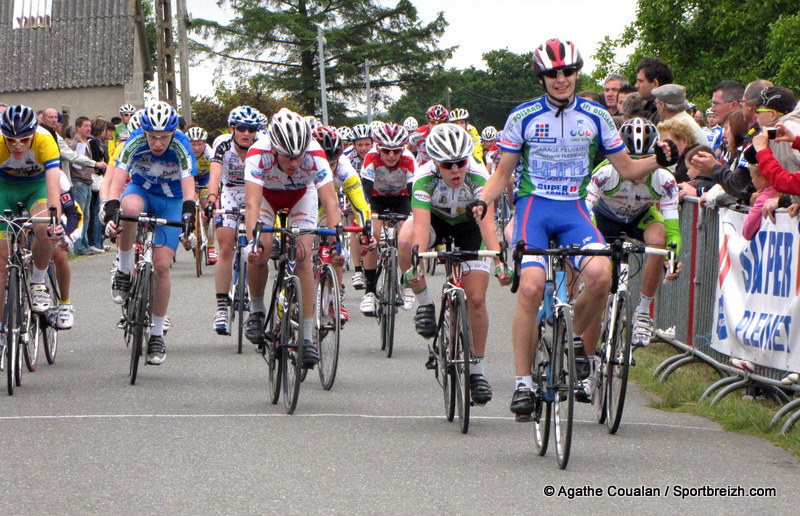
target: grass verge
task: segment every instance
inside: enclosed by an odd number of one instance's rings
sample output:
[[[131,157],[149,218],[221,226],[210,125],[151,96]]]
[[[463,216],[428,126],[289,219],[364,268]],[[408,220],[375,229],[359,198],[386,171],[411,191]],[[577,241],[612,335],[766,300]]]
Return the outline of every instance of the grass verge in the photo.
[[[771,401],[741,399],[744,391],[733,392],[714,405],[710,405],[710,400],[699,401],[700,397],[707,388],[719,378],[711,367],[699,364],[684,366],[673,373],[663,385],[653,374],[654,369],[667,358],[675,354],[674,348],[664,343],[654,343],[646,348],[637,350],[635,354],[636,366],[630,369],[630,376],[643,390],[657,395],[658,400],[650,405],[656,408],[669,411],[690,413],[711,419],[729,431],[763,438],[781,447],[800,459],[800,422],[785,437],[778,434],[786,418],[782,419],[774,428],[769,428],[769,423],[780,405]]]

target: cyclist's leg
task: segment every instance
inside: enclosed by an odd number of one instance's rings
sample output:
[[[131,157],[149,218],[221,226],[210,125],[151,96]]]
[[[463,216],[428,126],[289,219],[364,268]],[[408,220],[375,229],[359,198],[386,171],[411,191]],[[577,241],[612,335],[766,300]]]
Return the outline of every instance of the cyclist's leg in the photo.
[[[302,320],[305,351],[303,359],[304,365],[311,366],[319,362],[319,354],[316,344],[312,339],[314,323],[315,283],[312,266],[311,253],[314,237],[310,234],[299,236],[295,241],[297,247],[296,252],[296,265],[295,272],[300,282],[302,297]],[[318,201],[316,188],[308,188],[302,198],[290,209],[288,221],[289,226],[297,227],[301,229],[315,229],[317,225]]]
[[[217,295],[228,294],[232,275],[232,263],[235,252],[235,243],[237,236],[237,230],[238,222],[236,217],[231,215],[221,215],[217,221],[217,237],[219,245],[218,260],[215,266],[215,286]],[[223,187],[221,197],[221,210],[229,210],[243,206],[244,198],[243,191],[238,192],[231,188]]]
[[[466,294],[469,320],[472,339],[472,356],[476,362],[470,366],[470,383],[472,398],[478,404],[484,404],[491,400],[492,396],[491,386],[485,378],[484,361],[489,322],[488,313],[486,308],[485,297],[489,282],[488,265],[485,261],[471,261],[466,264],[469,268],[470,272],[461,279]]]
[[[641,289],[642,296],[646,296],[652,299],[655,295],[665,272],[664,263],[664,257],[657,255],[649,255],[646,260],[644,267]],[[666,244],[666,230],[663,222],[657,219],[646,216],[639,225],[644,225],[643,241],[649,246],[664,248]]]

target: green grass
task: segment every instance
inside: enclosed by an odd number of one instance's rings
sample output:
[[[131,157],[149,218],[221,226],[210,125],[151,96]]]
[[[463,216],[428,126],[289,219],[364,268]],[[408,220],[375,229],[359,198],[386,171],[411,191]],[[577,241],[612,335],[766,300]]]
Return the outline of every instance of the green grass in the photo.
[[[651,404],[654,408],[670,411],[690,413],[711,419],[729,431],[763,438],[779,446],[800,458],[800,422],[785,436],[781,436],[779,432],[786,418],[782,419],[774,428],[769,428],[769,423],[780,405],[773,402],[758,400],[741,400],[744,390],[732,392],[712,407],[710,399],[699,401],[700,396],[719,377],[711,367],[700,364],[691,364],[680,368],[672,374],[663,385],[653,374],[654,369],[667,358],[676,354],[672,347],[664,343],[654,343],[646,348],[637,350],[635,354],[636,366],[631,368],[630,377],[644,390],[657,395],[658,400]]]

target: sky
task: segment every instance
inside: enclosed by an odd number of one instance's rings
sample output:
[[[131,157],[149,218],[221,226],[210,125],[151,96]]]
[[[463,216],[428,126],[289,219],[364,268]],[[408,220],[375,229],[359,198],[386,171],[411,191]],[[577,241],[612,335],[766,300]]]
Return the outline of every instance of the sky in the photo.
[[[588,73],[595,67],[591,56],[605,36],[618,37],[626,25],[635,19],[637,0],[497,0],[493,2],[485,0],[413,0],[422,21],[430,23],[441,10],[449,24],[440,42],[441,47],[459,46],[452,58],[446,63],[446,67],[465,68],[472,66],[483,68],[482,54],[491,50],[505,48],[517,54],[531,51],[545,40],[554,37],[571,40],[576,44],[586,63],[584,70]],[[215,0],[187,0],[187,9],[193,18],[204,18],[227,22],[231,12],[218,6]],[[190,71],[190,88],[193,95],[213,95],[211,80],[216,70],[213,64],[194,66]],[[392,4],[391,0],[380,0],[385,4]]]

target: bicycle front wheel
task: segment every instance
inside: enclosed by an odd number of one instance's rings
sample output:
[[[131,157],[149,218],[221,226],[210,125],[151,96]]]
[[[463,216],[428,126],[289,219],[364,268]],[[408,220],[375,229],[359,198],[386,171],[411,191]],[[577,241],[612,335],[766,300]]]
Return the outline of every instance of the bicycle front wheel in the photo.
[[[472,357],[472,339],[467,310],[466,298],[463,291],[457,291],[454,306],[455,310],[451,322],[451,327],[455,333],[452,342],[451,354],[454,364],[453,373],[457,407],[461,432],[465,434],[468,432],[471,403],[470,378],[470,369]]]
[[[322,387],[326,390],[330,390],[333,385],[338,367],[340,336],[340,307],[339,292],[334,268],[329,264],[323,264],[319,273],[315,303],[315,322],[314,329],[316,334],[312,337],[318,346],[320,357],[318,371]]]
[[[302,297],[299,279],[293,276],[285,283],[285,308],[281,320],[281,356],[283,397],[287,414],[292,414],[296,408],[302,376],[302,366],[304,343],[302,320]]]
[[[575,397],[575,387],[576,377],[571,314],[568,308],[559,307],[553,331],[554,339],[553,355],[554,359],[554,378],[557,383],[557,391],[553,402],[556,454],[559,467],[563,470],[568,464],[571,446]]]
[[[150,327],[152,299],[152,272],[150,263],[145,263],[137,273],[132,291],[132,301],[129,305],[130,310],[128,317],[132,327],[132,333],[130,367],[130,384],[135,386],[140,359],[148,336],[147,331]]]
[[[383,270],[383,286],[379,302],[381,306],[381,321],[382,349],[386,350],[387,358],[391,358],[393,353],[393,345],[395,321],[397,310],[398,283],[397,274],[398,266],[396,252],[395,248],[389,248],[386,252]]]
[[[277,303],[277,290],[281,283],[279,279],[276,279],[273,287],[272,302],[267,314],[264,331],[268,339],[266,344],[259,349],[266,363],[268,369],[269,397],[271,404],[277,404],[280,397],[282,376],[280,349],[281,336],[280,333],[280,322],[277,317],[275,303]]]
[[[451,342],[450,326],[452,310],[451,298],[447,297],[443,299],[442,313],[440,317],[441,321],[438,326],[439,331],[434,346],[437,357],[437,372],[440,383],[443,389],[443,395],[445,410],[447,421],[453,421],[455,416],[456,406],[456,390],[453,386],[454,382],[452,370],[452,365],[449,361]]]
[[[617,310],[615,314],[616,320],[615,330],[610,340],[609,360],[606,371],[606,422],[609,433],[614,434],[618,430],[621,420],[625,401],[631,357],[633,314],[633,308],[628,291],[618,292]]]
[[[539,326],[539,340],[534,355],[534,359],[532,367],[532,376],[535,393],[538,399],[537,408],[533,416],[534,430],[534,440],[535,448],[539,456],[545,456],[548,447],[552,415],[552,399],[543,399],[548,386],[548,377],[551,366],[551,357],[550,352],[551,346],[548,342],[546,332],[547,327],[544,323]]]
[[[195,213],[195,221],[194,233],[196,241],[195,243],[194,252],[196,271],[196,276],[199,277],[202,275],[202,271],[204,256],[205,252],[203,242],[202,223],[203,225],[202,214],[199,203],[197,206]]]
[[[19,359],[20,313],[19,276],[14,268],[9,270],[5,312],[5,330],[6,334],[5,357],[5,366],[7,374],[7,391],[9,395],[14,395],[14,389],[18,384],[19,371],[20,367]]]
[[[234,301],[234,305],[229,312],[236,312],[235,318],[238,318],[237,327],[237,348],[238,354],[242,353],[243,346],[244,318],[244,313],[249,302],[249,293],[247,284],[246,261],[242,253],[238,253],[238,259],[239,263],[238,267],[236,287]]]
[[[23,355],[25,364],[29,372],[35,372],[38,364],[39,344],[38,336],[40,320],[43,316],[33,313],[31,309],[29,292],[26,286],[23,290],[23,297],[21,327],[21,351]]]
[[[51,298],[51,307],[44,316],[40,316],[39,327],[42,337],[42,342],[47,361],[50,365],[54,364],[56,358],[58,342],[58,331],[56,326],[58,318],[58,308],[60,300],[60,295],[57,282],[54,263],[50,263],[47,273],[47,283]]]

